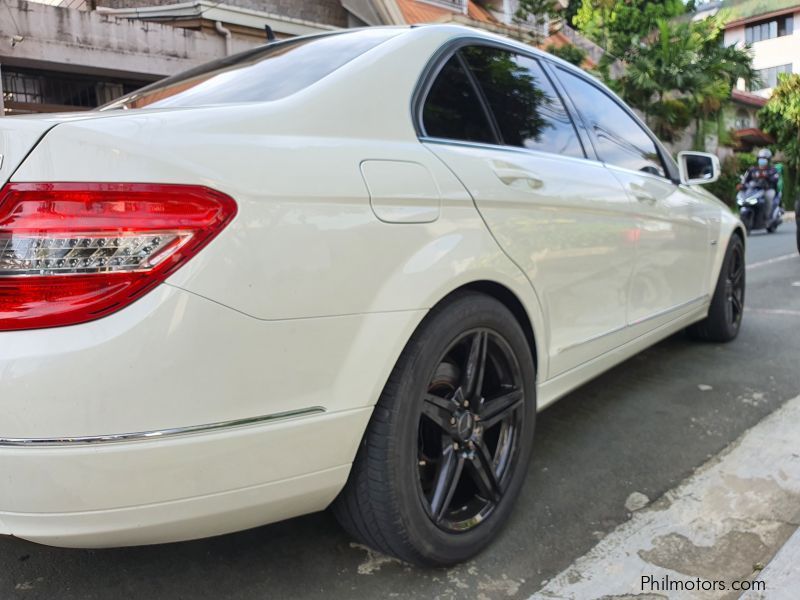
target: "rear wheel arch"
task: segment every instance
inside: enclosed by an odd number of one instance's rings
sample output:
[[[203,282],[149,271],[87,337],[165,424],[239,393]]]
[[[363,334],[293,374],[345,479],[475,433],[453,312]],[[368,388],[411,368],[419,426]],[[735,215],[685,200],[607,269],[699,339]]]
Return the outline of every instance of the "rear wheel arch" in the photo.
[[[465,284],[451,291],[438,302],[432,309],[445,303],[462,294],[469,292],[480,293],[493,298],[505,306],[513,315],[525,334],[538,375],[539,363],[537,337],[528,311],[523,303],[513,291],[503,284],[489,280],[480,280]]]

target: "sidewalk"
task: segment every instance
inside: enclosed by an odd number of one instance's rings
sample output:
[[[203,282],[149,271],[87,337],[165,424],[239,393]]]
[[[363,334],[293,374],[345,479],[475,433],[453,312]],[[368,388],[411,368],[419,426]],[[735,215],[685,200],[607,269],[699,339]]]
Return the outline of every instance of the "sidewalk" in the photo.
[[[770,587],[765,591],[751,591],[743,594],[740,600],[760,600],[764,599],[775,600],[796,600],[800,587],[800,530],[797,530],[790,539],[760,574],[759,579],[769,583]]]
[[[800,399],[799,395],[770,415],[701,467],[679,486],[648,506],[637,510],[648,499],[632,493],[627,504],[634,513],[631,519],[606,536],[589,552],[547,583],[531,600],[653,599],[736,599],[749,587],[764,586],[765,591],[750,592],[743,597],[749,600],[797,598],[800,587],[800,532],[795,533],[800,523]]]

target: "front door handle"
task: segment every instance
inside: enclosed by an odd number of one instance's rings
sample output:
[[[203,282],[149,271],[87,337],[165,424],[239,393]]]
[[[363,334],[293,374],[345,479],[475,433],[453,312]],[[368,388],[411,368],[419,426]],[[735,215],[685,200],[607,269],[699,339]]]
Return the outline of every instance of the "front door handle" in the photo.
[[[500,161],[492,161],[492,169],[496,176],[505,184],[510,186],[518,182],[522,182],[532,189],[538,189],[544,186],[543,181],[534,174],[525,169],[513,164]]]

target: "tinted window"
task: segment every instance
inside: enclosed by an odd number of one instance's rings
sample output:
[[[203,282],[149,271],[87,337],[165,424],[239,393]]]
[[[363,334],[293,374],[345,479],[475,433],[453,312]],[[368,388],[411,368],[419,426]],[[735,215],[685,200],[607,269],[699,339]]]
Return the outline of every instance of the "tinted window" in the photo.
[[[584,157],[583,150],[569,116],[563,104],[537,61],[501,49],[485,47],[469,47],[460,51],[474,74],[487,100],[498,126],[504,144],[571,156]]]
[[[614,100],[595,86],[581,78],[559,69],[559,76],[572,100],[588,125],[594,132],[598,146],[597,152],[601,160],[609,164],[633,170],[637,170],[664,176],[664,168],[654,142],[641,126]]]
[[[464,69],[455,55],[446,64],[435,80],[426,99],[423,110],[423,123],[426,134],[430,136],[458,140],[488,143],[497,143],[480,101]]]
[[[353,59],[400,32],[393,29],[368,29],[355,32],[301,38],[270,44],[216,61],[163,80],[123,97],[101,109],[156,107],[179,107],[275,100],[288,96],[314,83]]]

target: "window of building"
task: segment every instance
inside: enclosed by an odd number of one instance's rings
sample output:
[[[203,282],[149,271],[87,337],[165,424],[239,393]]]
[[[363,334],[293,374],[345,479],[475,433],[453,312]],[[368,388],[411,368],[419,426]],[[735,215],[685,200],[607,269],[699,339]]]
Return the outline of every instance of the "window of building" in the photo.
[[[759,82],[755,84],[751,85],[751,91],[776,87],[778,82],[778,76],[783,73],[792,74],[792,63],[758,70],[757,71]]]
[[[442,69],[434,82],[426,99],[423,110],[423,124],[426,136],[464,141],[491,143],[497,142],[477,94],[459,60],[458,56],[453,56]]]
[[[734,125],[735,129],[746,129],[752,127],[752,122],[749,114],[747,110],[743,109],[738,109],[735,116]]]
[[[793,15],[787,15],[746,25],[745,30],[745,40],[747,44],[751,44],[765,40],[793,34]]]
[[[573,102],[589,128],[594,132],[599,158],[610,165],[661,176],[665,176],[665,169],[653,139],[614,99],[599,88],[582,78],[563,70],[558,69],[559,77]]]
[[[118,81],[84,75],[35,70],[4,66],[2,70],[2,85],[5,114],[17,114],[62,111],[88,110],[134,90],[142,84],[140,82]]]
[[[503,144],[562,155],[584,158],[584,152],[571,119],[564,105],[538,62],[534,59],[496,48],[481,46],[471,46],[460,51],[482,90],[496,122]]]

